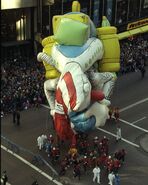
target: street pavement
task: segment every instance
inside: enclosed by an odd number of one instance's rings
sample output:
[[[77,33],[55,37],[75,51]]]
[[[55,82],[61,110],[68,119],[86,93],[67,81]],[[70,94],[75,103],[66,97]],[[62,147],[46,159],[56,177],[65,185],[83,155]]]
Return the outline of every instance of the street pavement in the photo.
[[[111,99],[112,101],[112,106],[116,106],[120,108],[120,124],[122,131],[122,140],[117,143],[115,141],[116,127],[114,119],[108,120],[105,126],[100,129],[96,129],[89,134],[90,141],[95,136],[103,137],[105,134],[109,139],[109,152],[111,155],[118,149],[124,148],[127,152],[125,162],[119,170],[119,174],[121,178],[121,185],[146,185],[148,177],[148,67],[145,78],[141,80],[141,76],[140,72],[131,73],[119,76]],[[52,133],[54,136],[55,134],[52,121],[47,108],[43,107],[35,108],[21,112],[21,125],[18,127],[12,123],[12,115],[7,115],[1,119],[1,135],[6,138],[1,138],[1,171],[6,170],[9,180],[8,180],[11,185],[30,185],[37,178],[39,185],[45,185],[64,184],[64,182],[70,185],[88,185],[97,184],[92,182],[93,175],[92,173],[92,169],[88,170],[87,174],[82,173],[81,180],[74,179],[70,168],[65,176],[61,178],[54,175],[50,168],[46,165],[38,164],[35,167],[31,162],[34,155],[39,154],[58,172],[59,168],[58,164],[52,164],[50,160],[49,160],[45,151],[38,151],[36,139],[39,135]],[[101,185],[108,185],[107,173],[104,168],[101,171]],[[13,153],[10,151],[14,150],[10,148],[10,142],[12,142],[19,146],[19,152]],[[62,156],[68,149],[68,142],[61,147]]]

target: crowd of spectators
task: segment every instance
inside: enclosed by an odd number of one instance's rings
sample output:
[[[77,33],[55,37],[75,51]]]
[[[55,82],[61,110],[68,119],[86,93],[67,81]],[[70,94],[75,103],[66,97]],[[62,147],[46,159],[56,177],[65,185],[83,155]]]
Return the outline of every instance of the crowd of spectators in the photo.
[[[121,52],[120,59],[121,67],[120,71],[122,75],[123,74],[130,72],[136,72],[141,69],[148,64],[148,42],[147,35],[139,35],[141,36],[137,36],[133,37],[123,40],[120,41]]]
[[[1,70],[1,116],[13,112],[14,109],[19,108],[19,110],[29,109],[30,107],[39,105],[41,103],[45,103],[46,99],[44,94],[43,85],[45,79],[44,75],[45,71],[44,66],[40,63],[35,60],[37,59],[24,60],[20,57],[16,57],[18,58],[9,59],[2,61]],[[121,65],[121,69],[119,73],[122,74],[129,72],[135,72],[141,68],[141,67],[146,65],[148,56],[148,39],[142,35],[143,36],[138,36],[131,39],[127,39],[120,41],[121,51],[121,56],[120,61]]]
[[[2,74],[1,83],[1,116],[13,112],[14,109],[17,109],[22,110],[27,109],[33,106],[37,106],[39,104],[44,102],[45,101],[45,97],[43,88],[43,84],[45,80],[44,77],[44,68],[42,64],[43,63],[38,63],[35,59],[27,60],[25,60],[25,61],[20,58],[16,58],[14,59],[10,59],[2,62],[1,69],[1,76]]]

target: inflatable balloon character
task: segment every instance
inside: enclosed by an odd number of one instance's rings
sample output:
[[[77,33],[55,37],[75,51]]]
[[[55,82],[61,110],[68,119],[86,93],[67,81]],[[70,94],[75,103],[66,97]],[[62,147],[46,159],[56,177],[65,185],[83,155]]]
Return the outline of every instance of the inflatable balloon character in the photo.
[[[104,126],[105,122],[108,117],[108,106],[111,104],[110,97],[112,91],[116,80],[116,73],[120,67],[119,59],[120,55],[120,49],[115,27],[110,26],[105,17],[103,17],[102,26],[101,28],[96,28],[88,15],[80,12],[80,4],[76,1],[73,2],[72,12],[66,14],[53,17],[53,35],[45,38],[42,42],[43,48],[43,52],[40,52],[37,57],[39,61],[43,61],[46,71],[46,80],[44,84],[44,91],[51,109],[50,113],[53,117],[55,127],[58,137],[63,140],[72,139],[76,132],[87,132],[97,127]]]

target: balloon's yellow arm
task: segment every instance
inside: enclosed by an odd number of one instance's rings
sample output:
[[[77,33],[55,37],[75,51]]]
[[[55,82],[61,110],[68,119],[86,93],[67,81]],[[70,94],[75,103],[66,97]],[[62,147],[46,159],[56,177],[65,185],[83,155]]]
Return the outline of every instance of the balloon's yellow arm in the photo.
[[[105,18],[107,17],[103,16],[102,25],[102,27],[98,28],[97,29],[98,38],[102,41],[104,49],[104,53],[103,57],[101,61],[99,61],[99,71],[102,72],[118,72],[120,69],[120,48],[119,41],[117,33],[117,28],[113,26],[110,26],[109,21]]]
[[[52,47],[55,43],[54,37],[53,36],[49,36],[47,37],[42,40],[43,52],[47,54],[49,56],[51,56],[51,53]],[[60,74],[55,67],[54,67],[47,63],[43,61],[44,66],[46,71],[45,75],[46,79],[52,79],[56,78],[60,76]]]

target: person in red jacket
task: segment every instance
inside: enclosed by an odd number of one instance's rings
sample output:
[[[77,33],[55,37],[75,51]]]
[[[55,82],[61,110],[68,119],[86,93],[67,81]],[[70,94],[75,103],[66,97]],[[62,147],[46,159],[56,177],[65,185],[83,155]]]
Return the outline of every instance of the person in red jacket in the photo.
[[[106,153],[102,153],[100,157],[99,156],[98,161],[100,164],[100,166],[101,164],[104,168],[106,164],[107,157]]]
[[[82,160],[82,163],[85,174],[86,173],[88,168],[89,162],[89,160],[87,156],[84,156]]]
[[[52,134],[50,134],[47,138],[51,145],[54,143],[54,139]]]
[[[122,149],[120,152],[120,159],[122,162],[123,164],[125,160],[125,155],[128,153],[124,150],[126,149]]]
[[[62,175],[60,176],[65,175],[67,168],[67,162],[64,160],[63,160],[60,165],[60,170],[59,175]]]
[[[128,153],[124,150],[126,149],[120,149],[122,150],[118,150],[117,153],[116,151],[114,155],[116,159],[120,160],[123,164],[125,160],[125,155]]]
[[[115,120],[117,123],[119,120],[120,115],[119,112],[119,108],[117,106],[114,110],[114,114]]]
[[[121,162],[117,159],[115,158],[113,161],[113,170],[115,174],[118,173],[119,168],[121,167]]]
[[[60,151],[58,147],[53,147],[51,151],[51,155],[52,161],[57,161],[59,159],[60,155]]]
[[[101,148],[101,153],[106,153],[106,155],[108,155],[109,145],[109,140],[105,135],[101,140],[102,145]]]
[[[87,141],[88,140],[82,140],[79,144],[79,153],[83,155],[85,155],[86,154],[88,150],[89,144]]]
[[[80,179],[81,173],[80,169],[80,165],[78,164],[74,166],[73,173],[74,178],[78,177],[79,181]]]
[[[109,141],[109,139],[105,136],[104,135],[101,141],[103,146],[104,144],[104,146],[108,145]]]
[[[113,168],[113,160],[111,156],[108,156],[105,161],[105,165],[108,171],[108,172],[112,172]]]
[[[98,150],[99,140],[98,136],[95,136],[93,139],[93,145],[94,149]]]
[[[109,109],[108,115],[109,113],[109,118],[111,121],[113,113],[114,110],[111,106]]]
[[[113,160],[109,162],[107,166],[107,169],[109,173],[113,172],[114,166]]]

